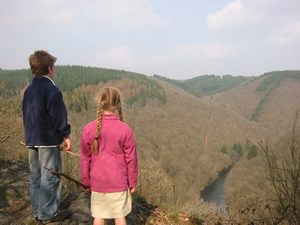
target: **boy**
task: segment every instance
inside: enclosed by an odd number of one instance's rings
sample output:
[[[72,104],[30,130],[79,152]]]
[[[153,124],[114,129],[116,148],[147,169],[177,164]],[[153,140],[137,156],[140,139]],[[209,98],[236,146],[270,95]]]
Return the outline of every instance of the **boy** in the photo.
[[[60,91],[55,85],[53,81],[55,73],[55,68],[54,64],[57,58],[42,50],[34,52],[29,58],[30,67],[32,72],[35,76],[31,83],[25,91],[22,104],[24,129],[25,131],[25,140],[29,155],[30,177],[30,192],[32,208],[34,217],[38,220],[42,220],[43,224],[56,221],[64,220],[67,216],[65,211],[60,211],[59,206],[61,198],[61,182],[59,177],[48,172],[43,166],[53,171],[61,171],[62,167],[60,148],[61,143],[64,143],[62,147],[65,151],[71,151],[70,137],[71,127],[68,123],[67,118],[67,111]]]

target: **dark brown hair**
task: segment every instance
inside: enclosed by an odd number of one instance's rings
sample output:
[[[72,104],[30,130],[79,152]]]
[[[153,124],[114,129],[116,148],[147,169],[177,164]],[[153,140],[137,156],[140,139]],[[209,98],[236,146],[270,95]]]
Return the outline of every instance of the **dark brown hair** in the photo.
[[[97,119],[97,127],[96,132],[95,139],[92,146],[92,151],[94,154],[98,154],[98,140],[101,132],[102,124],[102,116],[105,110],[106,111],[116,113],[114,112],[118,111],[119,119],[124,122],[122,106],[121,97],[120,93],[116,88],[110,87],[106,87],[104,88],[103,88],[98,97],[97,102],[98,100]]]
[[[32,73],[33,74],[37,75],[35,76],[47,75],[49,72],[49,65],[52,69],[55,62],[56,62],[57,58],[51,55],[46,51],[42,50],[37,50],[39,51],[35,51],[34,54],[30,55],[29,60],[30,65]]]

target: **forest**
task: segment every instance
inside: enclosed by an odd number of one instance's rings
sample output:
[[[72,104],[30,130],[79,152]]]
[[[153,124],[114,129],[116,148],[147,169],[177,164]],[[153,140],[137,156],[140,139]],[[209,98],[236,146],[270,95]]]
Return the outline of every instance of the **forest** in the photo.
[[[270,221],[275,218],[275,206],[267,212],[262,209],[268,204],[266,198],[274,199],[277,193],[270,190],[270,186],[264,175],[264,162],[261,154],[266,146],[274,149],[274,156],[280,156],[282,149],[289,149],[290,137],[295,109],[300,108],[300,71],[277,71],[264,74],[258,77],[236,77],[229,75],[220,76],[210,75],[199,76],[193,79],[184,81],[176,81],[156,76],[151,77],[126,71],[78,66],[56,66],[55,84],[62,90],[72,128],[71,138],[74,152],[79,153],[80,136],[83,126],[96,117],[95,96],[103,86],[115,86],[121,91],[125,105],[125,120],[132,128],[136,137],[140,169],[137,197],[144,198],[150,203],[171,209],[177,212],[187,212],[210,222],[219,220],[211,215],[228,216],[235,216],[235,221]],[[0,119],[1,158],[15,158],[27,162],[26,149],[18,143],[24,140],[21,110],[21,102],[23,91],[30,83],[33,76],[29,70],[0,70]],[[222,170],[232,167],[228,177],[224,199],[226,204],[219,207],[202,201],[199,197],[202,190],[214,181]],[[64,156],[64,171],[71,176],[79,179],[79,159],[73,156]],[[235,213],[240,209],[248,207],[257,211],[255,215]],[[70,189],[77,189],[75,185],[70,184]],[[299,151],[294,151],[294,155],[299,155]]]
[[[71,111],[79,112],[83,110],[87,110],[90,106],[89,101],[89,93],[81,90],[88,86],[98,85],[100,82],[102,87],[109,81],[115,81],[124,80],[125,87],[122,88],[127,91],[123,94],[126,104],[130,105],[141,99],[144,103],[147,98],[154,98],[159,100],[163,104],[165,101],[165,93],[161,86],[156,82],[150,79],[144,75],[131,72],[109,69],[98,68],[78,66],[56,66],[55,69],[56,76],[55,77],[55,83],[66,96],[66,103]],[[0,95],[4,97],[10,97],[18,95],[22,89],[29,85],[33,77],[30,70],[24,70],[16,70],[12,71],[6,70],[0,70],[0,83],[2,87],[0,90]]]
[[[198,97],[204,96],[208,96],[223,92],[225,92],[246,81],[250,79],[252,78],[250,77],[239,76],[225,75],[221,76],[211,75],[204,75],[198,76],[194,78],[182,81],[178,80],[170,79],[162,76],[156,75],[152,76],[154,77],[167,82],[182,89],[187,91],[192,94]]]

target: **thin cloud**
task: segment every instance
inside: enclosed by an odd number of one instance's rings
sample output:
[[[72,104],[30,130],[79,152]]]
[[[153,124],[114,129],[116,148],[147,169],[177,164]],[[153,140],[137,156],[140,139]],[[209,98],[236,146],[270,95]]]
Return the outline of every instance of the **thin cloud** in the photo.
[[[235,28],[241,28],[241,27],[246,25],[253,24],[255,19],[254,14],[252,7],[245,5],[242,1],[238,0],[232,2],[226,6],[220,11],[214,13],[210,13],[207,18],[207,24],[209,28],[217,30],[223,30]]]
[[[13,0],[9,1],[0,1],[0,18],[2,22],[0,28],[5,29],[12,27],[15,29],[26,29],[29,27],[37,29],[47,27],[47,29],[58,27],[64,27],[64,25],[70,25],[74,27],[78,24],[87,24],[86,27],[90,24],[98,24],[110,26],[114,26],[124,28],[128,27],[159,26],[167,24],[168,21],[154,12],[153,10],[148,4],[148,0],[129,0],[125,1],[121,0],[112,0],[108,1],[104,0],[92,0],[85,2],[77,0],[51,1],[50,0],[44,1],[35,0],[27,1],[22,1]]]
[[[121,69],[121,68],[125,69],[133,67],[141,60],[141,55],[135,51],[130,49],[127,47],[113,47],[106,51],[101,53],[98,53],[96,57],[95,58],[91,60],[92,64],[98,65],[105,65],[105,67],[112,68],[117,68]]]
[[[153,61],[162,61],[167,59],[171,61],[172,60],[193,60],[198,59],[196,60],[203,59],[218,59],[230,57],[234,56],[235,52],[234,45],[223,42],[206,42],[204,43],[190,43],[176,46],[167,50],[164,52],[157,54],[155,54],[152,58]]]
[[[67,23],[71,23],[75,17],[75,13],[65,6],[65,9],[59,0],[55,5],[52,1],[40,1],[34,0],[29,2],[25,1],[9,0],[11,1],[0,1],[0,19],[1,21],[0,28],[5,29],[17,30],[38,29],[54,29],[58,26],[61,26]]]
[[[149,26],[150,25],[154,26],[167,24],[167,20],[153,12],[153,9],[149,6],[147,6],[147,0],[126,0],[128,1],[119,0],[101,1],[95,0],[91,2],[93,3],[85,6],[84,9],[88,14],[91,18],[95,19],[98,23],[116,26],[119,27],[125,26],[134,27],[140,27],[145,25]]]
[[[286,44],[297,43],[297,41],[300,45],[299,41],[300,39],[300,21],[298,22],[296,22],[288,24],[269,36],[269,40],[273,43],[278,44]]]
[[[284,2],[277,0],[235,0],[227,5],[222,9],[207,16],[207,26],[212,30],[229,37],[234,41],[237,38],[242,39],[245,43],[250,40],[258,40],[262,42],[266,42],[270,41],[274,44],[286,44],[299,42],[299,32],[300,17],[299,13],[300,1],[288,0]]]
[[[141,71],[153,71],[154,74],[156,69],[158,71],[164,70],[167,68],[179,67],[177,66],[181,64],[183,68],[185,64],[198,64],[202,60],[206,61],[209,60],[219,60],[231,58],[235,57],[236,51],[235,46],[231,44],[220,42],[211,42],[207,43],[195,43],[179,45],[166,50],[162,52],[146,55],[142,53],[127,47],[115,47],[108,50],[104,52],[99,53],[95,58],[88,61],[92,62],[92,66],[98,66],[108,68],[115,68],[128,70]],[[151,73],[147,75],[152,75]]]

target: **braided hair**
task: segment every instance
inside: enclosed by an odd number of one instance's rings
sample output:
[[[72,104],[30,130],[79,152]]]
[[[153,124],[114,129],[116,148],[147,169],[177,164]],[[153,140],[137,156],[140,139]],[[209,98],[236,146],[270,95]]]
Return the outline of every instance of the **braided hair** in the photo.
[[[113,112],[113,113],[117,111],[118,111],[119,119],[123,122],[124,122],[122,106],[120,93],[116,88],[110,87],[104,87],[98,96],[97,101],[98,101],[97,116],[97,125],[95,139],[94,141],[91,149],[93,153],[97,155],[98,153],[98,144],[102,126],[102,117],[104,113],[104,111]]]

